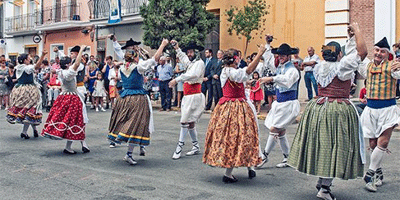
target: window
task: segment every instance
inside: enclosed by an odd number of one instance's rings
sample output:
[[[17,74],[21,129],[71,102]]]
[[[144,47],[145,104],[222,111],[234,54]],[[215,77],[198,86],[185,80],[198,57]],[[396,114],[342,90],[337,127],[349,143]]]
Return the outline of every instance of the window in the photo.
[[[56,47],[58,48],[60,52],[65,53],[63,54],[67,55],[64,51],[64,45],[62,44],[51,44],[50,47],[50,59],[55,59],[56,55],[57,56],[55,52],[52,50]]]

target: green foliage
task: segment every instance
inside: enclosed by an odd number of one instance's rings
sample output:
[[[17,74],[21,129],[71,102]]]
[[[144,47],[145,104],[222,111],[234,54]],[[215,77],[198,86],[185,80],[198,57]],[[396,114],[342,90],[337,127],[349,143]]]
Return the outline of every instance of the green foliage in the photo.
[[[190,42],[195,42],[199,45],[203,45],[207,35],[211,32],[217,21],[214,15],[206,10],[205,7],[210,0],[149,0],[148,4],[141,6],[140,13],[144,20],[143,22],[144,36],[144,44],[149,46],[154,49],[158,48],[163,38],[174,39],[178,41],[182,47],[186,45]]]
[[[240,34],[246,38],[246,48],[245,53],[247,50],[247,44],[255,37],[252,37],[252,32],[256,30],[261,30],[260,34],[261,36],[265,29],[261,29],[263,24],[265,26],[266,19],[262,18],[269,13],[267,10],[269,7],[265,0],[254,0],[252,1],[248,1],[248,4],[243,7],[244,8],[239,9],[236,7],[231,6],[231,8],[225,11],[225,15],[229,18],[227,19],[228,23],[228,32],[231,36],[235,30],[236,35],[240,37]]]

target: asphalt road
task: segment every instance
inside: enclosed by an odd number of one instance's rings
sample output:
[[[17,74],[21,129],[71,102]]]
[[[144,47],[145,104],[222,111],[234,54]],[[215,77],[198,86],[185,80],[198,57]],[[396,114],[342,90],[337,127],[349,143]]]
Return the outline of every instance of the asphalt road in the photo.
[[[66,141],[55,141],[41,137],[24,140],[19,137],[22,125],[10,125],[5,120],[5,110],[0,110],[0,171],[0,199],[121,199],[266,199],[301,199],[308,200],[317,199],[315,186],[317,178],[301,174],[290,168],[279,169],[274,167],[282,158],[279,147],[275,147],[265,168],[257,171],[257,177],[251,180],[247,178],[247,168],[235,169],[233,173],[240,181],[234,184],[226,184],[222,183],[223,169],[210,167],[201,162],[201,155],[190,157],[183,156],[178,160],[171,160],[172,153],[175,149],[180,128],[179,124],[180,112],[161,112],[155,111],[154,115],[156,132],[152,134],[151,144],[147,149],[146,157],[138,157],[138,149],[134,149],[134,156],[138,161],[137,166],[131,166],[122,160],[126,152],[126,146],[122,145],[114,149],[110,149],[106,140],[110,111],[97,113],[89,110],[90,121],[86,129],[87,142],[91,150],[88,154],[81,154],[81,147],[78,142],[74,142],[73,147],[79,153],[75,155],[66,155],[62,153]],[[400,199],[400,137],[399,133],[395,131],[389,147],[393,154],[386,155],[383,162],[384,174],[384,185],[375,193],[369,193],[364,188],[364,183],[361,179],[346,181],[335,179],[332,188],[334,195],[339,199],[366,199],[377,200]],[[199,136],[200,146],[204,147],[204,139],[210,115],[205,113],[197,126]],[[293,124],[288,130],[289,142],[293,139],[297,125]],[[265,146],[268,131],[262,125],[261,144]],[[189,136],[187,136],[184,152],[190,150],[191,146]],[[45,112],[44,120],[48,117]],[[32,135],[31,128],[28,133]]]

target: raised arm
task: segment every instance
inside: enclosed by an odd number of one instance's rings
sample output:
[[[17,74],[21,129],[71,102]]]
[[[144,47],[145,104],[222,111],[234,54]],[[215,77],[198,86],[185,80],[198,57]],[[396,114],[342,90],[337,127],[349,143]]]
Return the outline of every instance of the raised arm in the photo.
[[[154,56],[155,61],[158,63],[160,58],[162,55],[164,49],[168,44],[169,43],[168,39],[165,39],[165,37],[162,41],[162,42],[155,55]]]
[[[246,70],[247,75],[248,74],[251,74],[256,68],[261,58],[265,51],[266,50],[265,45],[260,45],[259,48],[258,52],[254,59],[249,65]]]
[[[48,52],[45,50],[43,50],[42,55],[40,57],[39,61],[36,63],[35,68],[35,69],[39,69],[41,67],[42,61],[43,61],[45,56]]]
[[[74,71],[77,71],[78,68],[81,63],[82,56],[83,52],[86,48],[86,45],[82,45],[81,47],[78,55],[73,66]]]
[[[362,62],[364,60],[368,53],[366,44],[357,22],[353,22],[349,27],[349,36],[355,35],[356,43],[357,46],[356,46],[358,53],[359,57],[360,56]]]

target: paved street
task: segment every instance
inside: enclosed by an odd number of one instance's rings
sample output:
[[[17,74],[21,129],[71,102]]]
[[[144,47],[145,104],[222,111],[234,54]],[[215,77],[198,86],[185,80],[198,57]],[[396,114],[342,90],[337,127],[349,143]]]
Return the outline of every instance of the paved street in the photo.
[[[125,199],[236,199],[317,199],[315,185],[317,178],[301,174],[290,168],[279,169],[274,167],[282,158],[278,145],[272,153],[270,162],[266,164],[266,169],[257,170],[257,177],[251,180],[247,178],[247,169],[243,168],[235,169],[233,173],[240,181],[234,184],[226,184],[222,182],[223,169],[210,167],[201,163],[201,155],[190,157],[183,156],[180,160],[172,160],[171,157],[176,145],[180,128],[179,123],[180,114],[176,112],[155,112],[154,116],[156,132],[152,135],[151,144],[147,149],[147,155],[143,157],[138,157],[138,149],[134,150],[134,155],[138,161],[138,165],[132,167],[122,160],[126,152],[126,146],[119,146],[114,149],[110,149],[106,140],[110,111],[104,113],[89,111],[90,122],[86,128],[87,142],[91,150],[89,154],[82,154],[80,144],[74,142],[73,147],[79,153],[71,156],[62,153],[66,141],[54,141],[41,137],[24,140],[19,137],[22,125],[9,125],[5,120],[5,110],[0,110],[0,199]],[[375,193],[370,193],[364,190],[364,183],[361,179],[348,181],[335,180],[332,189],[338,199],[362,199],[381,200],[399,199],[400,177],[400,134],[395,132],[389,147],[393,154],[384,157],[384,185]],[[200,144],[204,146],[205,133],[210,115],[205,113],[197,127]],[[297,125],[293,124],[288,131],[289,142],[292,141]],[[264,148],[267,135],[267,130],[262,126],[261,144]],[[191,148],[189,135],[186,139],[185,152]],[[32,135],[31,128],[28,133]],[[47,116],[45,112],[44,122]]]

